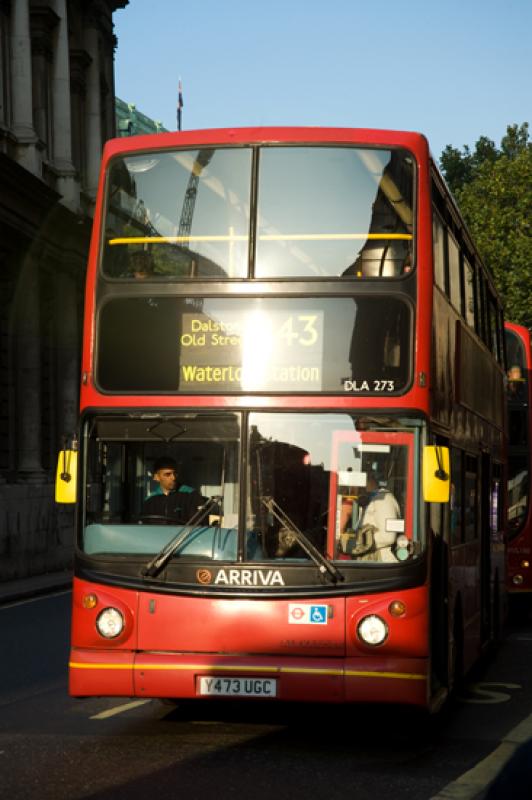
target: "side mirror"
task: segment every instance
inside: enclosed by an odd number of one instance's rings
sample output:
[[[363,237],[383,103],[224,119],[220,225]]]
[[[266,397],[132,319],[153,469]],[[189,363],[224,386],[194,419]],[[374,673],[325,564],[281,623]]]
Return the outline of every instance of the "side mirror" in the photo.
[[[449,501],[450,491],[450,457],[448,447],[437,446],[425,446],[423,452],[423,494],[425,502],[438,503],[445,503]]]
[[[75,503],[77,498],[77,480],[78,452],[74,441],[71,449],[62,449],[59,454],[56,473],[55,490],[55,499],[56,503],[71,504]]]

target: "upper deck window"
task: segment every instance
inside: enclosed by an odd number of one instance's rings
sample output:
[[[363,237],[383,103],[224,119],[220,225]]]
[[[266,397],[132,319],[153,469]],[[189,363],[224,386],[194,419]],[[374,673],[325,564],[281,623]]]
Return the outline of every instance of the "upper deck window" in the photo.
[[[438,213],[434,210],[433,221],[433,239],[434,261],[434,277],[436,285],[443,291],[446,292],[446,270],[445,247],[445,227]]]
[[[413,200],[413,159],[406,151],[352,148],[313,147],[271,147],[262,149],[260,157],[256,262],[256,277],[395,277],[412,269]]]
[[[103,270],[109,277],[182,279],[191,278],[241,278],[247,276],[249,227],[249,202],[251,186],[251,149],[218,149],[206,148],[197,150],[162,152],[117,158],[111,163],[107,183],[107,203],[103,252]]]
[[[461,296],[460,273],[460,253],[459,246],[449,231],[448,236],[448,254],[449,270],[450,292],[450,299],[455,309],[461,313]]]
[[[414,158],[405,151],[348,147],[274,146],[255,147],[209,148],[149,153],[115,158],[109,167],[102,264],[103,271],[108,277],[131,279],[242,279],[248,277],[269,278],[394,277],[410,272],[413,265]],[[253,153],[258,157],[258,170],[252,171]],[[250,209],[257,207],[256,216],[250,217]],[[252,173],[258,175],[255,186],[252,182]]]
[[[468,259],[464,257],[463,265],[464,267],[464,283],[465,315],[467,323],[472,330],[475,330],[475,323],[476,319],[475,314],[475,304],[474,291],[475,281],[474,270]]]

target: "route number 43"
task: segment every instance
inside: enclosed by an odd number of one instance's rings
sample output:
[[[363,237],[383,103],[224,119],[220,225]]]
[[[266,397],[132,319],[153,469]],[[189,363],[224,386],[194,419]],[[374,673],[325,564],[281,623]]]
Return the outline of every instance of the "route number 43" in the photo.
[[[318,340],[318,332],[316,324],[317,320],[317,315],[290,315],[280,327],[277,334],[278,338],[282,339],[288,347],[295,344],[309,347],[315,344]]]

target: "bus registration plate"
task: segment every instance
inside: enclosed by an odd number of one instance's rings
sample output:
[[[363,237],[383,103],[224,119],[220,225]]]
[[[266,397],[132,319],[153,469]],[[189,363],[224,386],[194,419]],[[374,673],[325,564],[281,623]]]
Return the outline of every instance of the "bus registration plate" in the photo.
[[[272,698],[277,696],[277,680],[272,678],[231,677],[201,676],[198,681],[198,694],[202,696],[223,696],[246,697],[259,697]]]

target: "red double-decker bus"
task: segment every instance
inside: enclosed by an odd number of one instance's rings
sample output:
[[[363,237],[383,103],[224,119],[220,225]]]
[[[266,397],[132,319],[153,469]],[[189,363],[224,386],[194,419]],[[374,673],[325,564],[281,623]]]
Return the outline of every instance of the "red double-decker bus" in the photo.
[[[432,159],[423,135],[376,130],[272,128],[184,132],[111,141],[105,146],[87,277],[77,485],[63,453],[59,474],[59,495],[77,493],[78,507],[70,677],[70,694],[184,698],[247,697],[340,702],[399,702],[435,709],[494,636],[504,603],[503,486],[504,420],[503,319],[496,292]]]
[[[508,369],[507,380],[508,432],[508,543],[507,552],[508,580],[507,587],[512,597],[528,601],[532,590],[532,511],[530,501],[530,443],[532,396],[532,384],[530,380],[532,365],[530,332],[527,328],[507,322],[505,326],[507,361]]]

